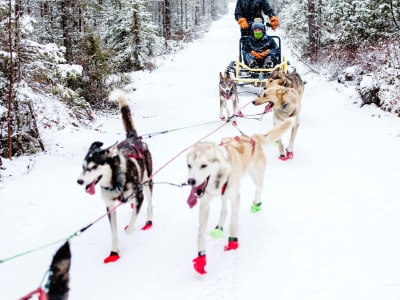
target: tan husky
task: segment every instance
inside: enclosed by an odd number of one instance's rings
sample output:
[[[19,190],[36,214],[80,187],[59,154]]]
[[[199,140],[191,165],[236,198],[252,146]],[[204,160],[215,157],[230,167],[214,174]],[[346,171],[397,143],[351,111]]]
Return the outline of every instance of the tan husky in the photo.
[[[303,81],[301,77],[296,71],[289,73],[282,72],[279,67],[275,67],[270,76],[266,82],[266,85],[264,89],[266,89],[270,87],[279,85],[280,86],[292,88],[296,90],[300,96],[301,98],[303,94],[305,82]]]
[[[222,139],[220,144],[209,142],[201,142],[194,145],[187,155],[188,177],[188,183],[192,188],[187,203],[192,208],[197,202],[198,198],[201,198],[200,204],[198,238],[197,244],[198,248],[198,257],[193,260],[195,270],[201,274],[205,274],[206,254],[205,238],[209,214],[210,201],[215,197],[221,197],[222,203],[220,218],[216,230],[222,232],[227,212],[227,201],[230,200],[232,209],[228,243],[225,247],[225,251],[233,250],[238,248],[238,220],[240,197],[240,183],[243,176],[248,173],[251,177],[255,185],[255,194],[251,211],[256,212],[261,209],[261,196],[263,187],[264,177],[267,162],[263,147],[273,143],[292,126],[292,119],[288,118],[283,122],[264,134],[255,134],[251,137],[245,136]]]
[[[271,111],[273,106],[273,122],[275,126],[289,117],[295,117],[295,121],[291,130],[290,140],[286,149],[286,154],[282,140],[283,139],[278,139],[279,152],[280,154],[279,159],[284,160],[293,159],[293,148],[300,122],[301,100],[304,90],[304,83],[299,74],[294,72],[286,74],[278,69],[275,69],[266,83],[263,93],[257,99],[253,101],[253,104],[260,105],[267,103],[265,110],[266,112]]]

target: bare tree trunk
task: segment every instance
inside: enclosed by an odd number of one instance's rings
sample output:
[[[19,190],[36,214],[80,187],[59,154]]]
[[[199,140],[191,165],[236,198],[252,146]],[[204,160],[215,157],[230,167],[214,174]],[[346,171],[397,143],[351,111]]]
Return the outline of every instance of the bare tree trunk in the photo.
[[[314,2],[317,0],[308,0],[308,25],[309,33],[308,31],[309,39],[309,55],[310,59],[314,62],[317,56],[319,48],[319,37],[318,39],[319,33],[318,23],[317,8]]]
[[[171,4],[170,0],[164,0],[163,15],[164,15],[163,22],[163,36],[165,40],[170,40],[171,38]]]
[[[32,118],[33,124],[35,128],[36,133],[36,137],[38,141],[42,151],[45,151],[45,148],[40,136],[39,127],[38,129],[36,118],[34,113],[33,108],[31,103],[28,104],[29,108]]]
[[[9,21],[8,25],[9,39],[9,45],[10,61],[9,84],[8,107],[7,119],[8,133],[7,141],[8,143],[8,159],[11,159],[12,155],[12,104],[13,96],[12,98],[13,90],[13,79],[14,81],[13,74],[13,46],[12,23],[12,0],[9,0]]]
[[[72,40],[71,38],[72,32],[70,32],[71,26],[70,27],[71,18],[70,14],[71,8],[72,10],[70,1],[66,0],[61,2],[61,9],[62,13],[61,20],[62,25],[63,35],[64,46],[66,50],[65,56],[68,63],[72,63],[73,61]]]

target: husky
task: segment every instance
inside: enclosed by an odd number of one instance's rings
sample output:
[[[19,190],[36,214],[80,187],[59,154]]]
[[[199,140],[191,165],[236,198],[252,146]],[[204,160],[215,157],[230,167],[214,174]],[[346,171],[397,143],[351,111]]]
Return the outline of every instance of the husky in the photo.
[[[68,300],[69,294],[69,274],[71,263],[71,255],[70,248],[68,240],[58,249],[53,258],[50,267],[48,274],[47,283],[43,288],[41,287],[19,299],[21,300],[36,299],[32,297],[38,294],[38,299],[57,300]]]
[[[279,154],[279,159],[285,161],[293,158],[294,154],[293,151],[294,143],[298,130],[300,122],[301,99],[304,91],[304,82],[298,73],[294,71],[294,72],[287,74],[279,70],[279,68],[275,68],[267,81],[263,92],[257,99],[253,101],[253,105],[259,105],[267,103],[265,108],[265,112],[270,112],[274,106],[273,115],[273,124],[276,125],[289,117],[295,117],[295,121],[292,128],[288,145],[285,153],[285,148],[281,139],[278,140]]]
[[[263,147],[274,142],[292,126],[292,120],[290,117],[264,134],[255,134],[251,136],[230,137],[222,139],[220,144],[209,142],[198,142],[190,150],[187,155],[188,178],[187,183],[192,187],[187,202],[191,209],[200,197],[199,224],[197,245],[198,249],[198,256],[193,261],[194,269],[201,274],[205,274],[206,256],[205,234],[209,215],[209,209],[210,201],[215,197],[220,197],[222,202],[220,217],[216,229],[222,233],[227,211],[227,201],[230,200],[232,209],[228,243],[225,247],[225,251],[238,249],[238,220],[240,197],[240,186],[241,178],[246,174],[250,175],[255,185],[255,195],[251,209],[253,213],[261,210],[261,197],[266,166],[267,162]]]
[[[266,82],[264,89],[266,89],[270,87],[279,85],[280,86],[291,88],[295,89],[301,98],[302,98],[304,90],[305,83],[301,77],[297,72],[296,70],[290,73],[286,73],[280,70],[280,69],[279,65],[278,67],[274,68],[270,76]]]
[[[230,101],[232,102],[233,112],[233,123],[235,126],[236,122],[235,114],[241,115],[241,113],[238,109],[239,99],[236,84],[234,80],[230,76],[229,72],[226,72],[224,77],[220,71],[219,75],[220,79],[219,80],[219,88],[220,110],[220,119],[223,120],[232,117],[229,110],[227,102]],[[226,112],[226,117],[224,114],[224,109]]]
[[[109,256],[105,258],[104,263],[113,262],[119,259],[119,242],[117,232],[117,224],[115,206],[118,201],[131,203],[132,213],[129,224],[125,228],[126,234],[132,234],[135,228],[135,224],[137,216],[140,211],[144,198],[147,198],[147,221],[142,230],[150,229],[152,225],[153,210],[152,205],[152,191],[153,187],[152,174],[152,157],[147,144],[140,139],[135,128],[128,103],[126,94],[120,90],[114,90],[109,97],[111,101],[119,101],[119,104],[124,128],[126,132],[126,139],[107,148],[102,149],[103,143],[96,141],[90,147],[83,161],[83,169],[77,181],[78,184],[84,186],[86,192],[92,195],[95,193],[95,187],[98,183],[101,189],[101,196],[105,203],[109,219],[111,230],[111,251]]]

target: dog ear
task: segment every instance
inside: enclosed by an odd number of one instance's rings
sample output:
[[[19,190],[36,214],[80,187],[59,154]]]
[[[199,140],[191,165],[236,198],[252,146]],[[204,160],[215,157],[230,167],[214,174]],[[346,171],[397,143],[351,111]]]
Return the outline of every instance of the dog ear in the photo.
[[[224,78],[222,74],[222,72],[219,72],[220,79],[223,79]]]
[[[103,143],[98,141],[94,142],[93,142],[89,149],[91,151],[95,151],[93,150],[100,149],[102,147]]]
[[[112,145],[106,149],[111,155],[112,156],[116,156],[118,153],[118,141],[116,142]]]
[[[276,71],[280,71],[281,68],[280,65],[275,66],[272,70],[272,72]]]

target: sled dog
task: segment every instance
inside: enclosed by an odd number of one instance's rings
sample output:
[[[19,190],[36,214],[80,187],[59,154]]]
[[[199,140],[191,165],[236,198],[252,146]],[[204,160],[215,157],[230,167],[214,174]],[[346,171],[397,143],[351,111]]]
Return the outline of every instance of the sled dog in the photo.
[[[273,86],[281,86],[295,89],[301,98],[303,94],[304,90],[305,83],[302,79],[300,75],[295,71],[294,71],[290,73],[285,73],[281,71],[279,66],[275,68],[274,68],[270,76],[266,82],[266,85],[264,89],[266,89]]]
[[[265,112],[270,112],[274,106],[273,115],[273,124],[276,125],[289,117],[295,117],[295,121],[292,128],[288,145],[285,152],[284,146],[281,137],[278,141],[279,151],[279,159],[284,160],[292,159],[294,154],[293,153],[294,142],[296,137],[300,122],[301,99],[304,91],[304,83],[300,76],[297,72],[286,74],[278,69],[274,69],[270,77],[267,81],[263,92],[257,99],[253,101],[253,104],[258,105],[267,103],[265,108]]]
[[[69,292],[69,273],[71,262],[71,253],[70,251],[69,242],[67,241],[58,249],[53,258],[50,267],[48,274],[47,282],[44,282],[44,286],[37,289],[25,296],[19,299],[21,300],[36,299],[59,300],[68,300]]]
[[[117,232],[117,225],[115,205],[118,201],[131,203],[132,213],[129,224],[125,227],[125,231],[128,235],[134,232],[136,219],[143,203],[144,197],[147,199],[147,220],[146,225],[141,229],[146,230],[152,226],[152,193],[153,183],[151,178],[152,174],[152,157],[147,144],[141,141],[135,128],[131,113],[125,93],[120,90],[114,90],[110,95],[110,100],[114,101],[118,100],[122,117],[123,125],[126,132],[126,139],[107,148],[102,149],[103,142],[95,141],[90,147],[83,161],[83,169],[76,183],[84,186],[86,191],[92,195],[95,193],[95,187],[97,183],[101,189],[101,196],[105,203],[109,219],[111,230],[111,239],[112,239],[110,255],[104,261],[105,263],[112,262],[119,259],[119,242]]]
[[[234,80],[230,76],[229,72],[226,72],[224,77],[220,71],[219,75],[220,79],[219,80],[219,88],[220,110],[220,119],[223,120],[231,117],[230,110],[228,106],[228,102],[230,101],[232,102],[233,114],[239,113],[238,108],[239,99],[236,84]],[[233,117],[233,122],[236,122],[235,117]],[[224,114],[224,109],[226,113],[226,117]]]
[[[255,195],[251,211],[256,212],[261,209],[261,195],[263,187],[264,175],[267,162],[263,147],[274,142],[286,131],[292,126],[293,119],[289,118],[264,134],[255,134],[251,136],[244,136],[229,138],[223,138],[220,144],[209,142],[200,142],[195,144],[187,154],[188,183],[192,188],[187,203],[192,208],[200,197],[199,224],[197,245],[198,249],[198,257],[193,260],[195,270],[201,274],[205,274],[206,254],[205,236],[209,213],[210,201],[215,197],[220,197],[222,202],[220,217],[216,229],[222,233],[227,211],[227,201],[230,200],[232,208],[228,243],[225,247],[225,251],[233,250],[238,248],[238,220],[240,196],[239,192],[241,179],[245,174],[249,174],[255,185]]]

